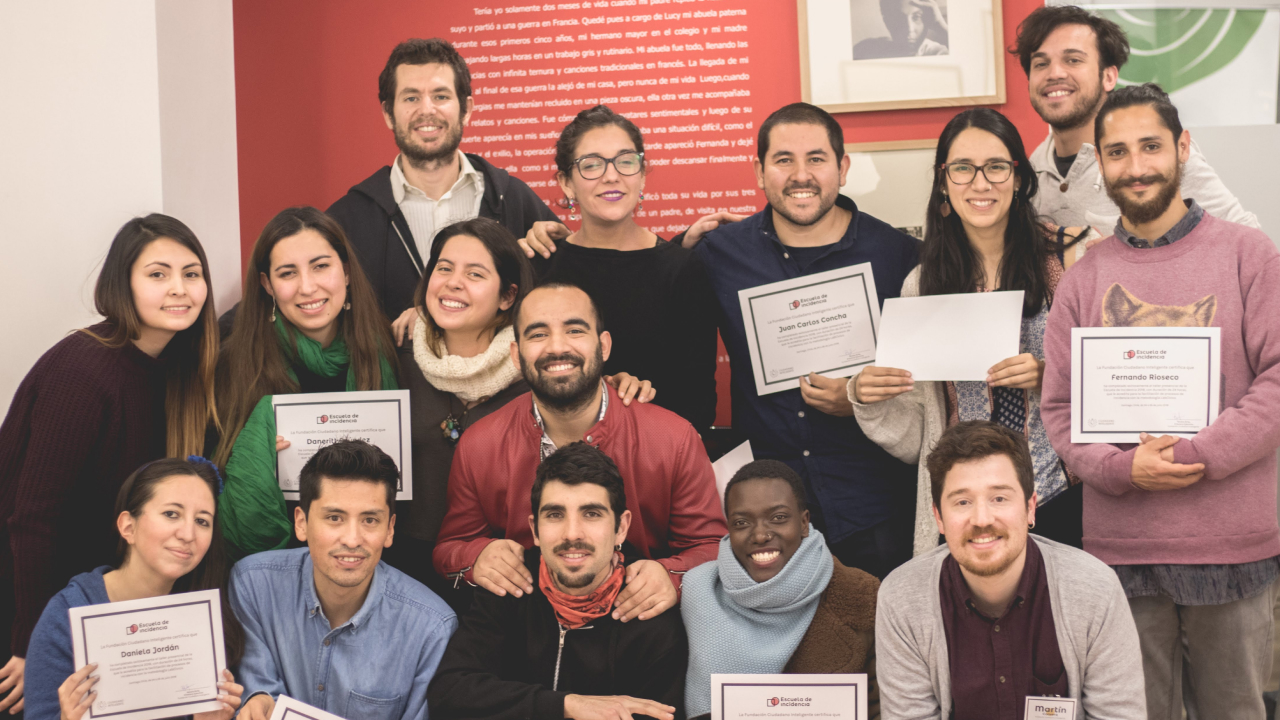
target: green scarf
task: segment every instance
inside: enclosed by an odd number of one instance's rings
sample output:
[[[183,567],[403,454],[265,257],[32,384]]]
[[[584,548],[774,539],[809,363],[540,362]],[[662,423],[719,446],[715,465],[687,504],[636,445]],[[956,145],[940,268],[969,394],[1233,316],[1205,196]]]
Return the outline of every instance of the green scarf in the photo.
[[[271,395],[266,395],[258,402],[236,439],[225,469],[225,488],[218,500],[218,519],[232,555],[237,559],[249,554],[286,547],[293,525],[276,475],[275,422]],[[292,364],[300,363],[315,375],[331,378],[346,372],[346,391],[357,390],[355,373],[345,341],[339,336],[326,348],[297,331],[281,317],[277,316],[275,327],[281,348],[291,363],[286,372],[297,383],[297,377]],[[398,389],[395,372],[385,356],[380,353],[381,390]]]

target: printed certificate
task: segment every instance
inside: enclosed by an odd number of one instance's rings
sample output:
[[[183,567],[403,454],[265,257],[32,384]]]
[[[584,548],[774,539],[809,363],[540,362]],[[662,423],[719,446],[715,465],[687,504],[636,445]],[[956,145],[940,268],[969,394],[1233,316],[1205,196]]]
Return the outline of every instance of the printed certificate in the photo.
[[[396,500],[410,500],[412,496],[412,465],[409,390],[400,390],[275,395],[273,399],[277,435],[283,436],[292,445],[277,454],[277,478],[287,500],[297,500],[299,496],[299,478],[302,467],[321,447],[345,439],[360,439],[378,447],[395,461],[401,476]]]
[[[867,674],[711,674],[712,702],[711,720],[763,720],[784,719],[797,720],[819,718],[834,720],[865,720],[867,716],[867,697],[868,681]]]
[[[210,590],[74,608],[69,611],[75,669],[97,662],[98,683],[94,687],[98,694],[85,717],[94,719],[139,720],[174,717],[221,709],[217,698],[221,671],[226,667],[219,590]]]
[[[798,389],[798,380],[811,372],[830,377],[850,377],[860,367],[874,362],[880,316],[879,305],[870,262],[741,290],[739,296],[758,395]]]
[[[321,710],[295,699],[282,694],[276,698],[275,707],[269,720],[345,720],[338,716]]]
[[[1220,329],[1212,327],[1072,328],[1071,406],[1073,443],[1137,443],[1141,432],[1190,438],[1213,421],[1220,411]]]

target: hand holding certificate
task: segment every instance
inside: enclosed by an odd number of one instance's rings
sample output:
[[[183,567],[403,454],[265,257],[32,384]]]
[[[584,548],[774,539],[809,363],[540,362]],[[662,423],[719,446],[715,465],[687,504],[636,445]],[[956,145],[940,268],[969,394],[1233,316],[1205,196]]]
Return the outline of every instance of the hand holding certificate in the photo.
[[[852,266],[741,290],[739,294],[757,393],[761,395],[797,389],[799,379],[811,373],[835,377],[848,377],[860,367],[875,361],[876,337],[880,319],[879,305],[870,262]]]
[[[866,720],[868,711],[867,705],[868,675],[862,674],[711,674],[712,703],[711,720],[767,720],[827,718],[834,720]]]
[[[84,717],[120,720],[150,720],[224,709],[218,685],[226,665],[219,590],[210,590],[73,608],[69,611],[75,668],[96,664],[97,683],[92,687],[97,694]]]
[[[290,446],[277,454],[277,478],[287,499],[298,500],[300,471],[307,461],[320,448],[342,439],[360,439],[376,446],[392,457],[400,471],[401,478],[396,500],[412,500],[412,484],[405,481],[412,476],[409,390],[387,390],[275,395],[273,399],[277,434],[290,442]]]

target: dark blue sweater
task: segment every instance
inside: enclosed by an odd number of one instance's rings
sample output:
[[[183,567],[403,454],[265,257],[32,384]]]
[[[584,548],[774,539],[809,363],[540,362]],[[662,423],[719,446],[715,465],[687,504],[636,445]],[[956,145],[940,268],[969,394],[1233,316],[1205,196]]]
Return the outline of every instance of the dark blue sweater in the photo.
[[[113,569],[109,566],[101,566],[89,572],[79,574],[71,579],[67,587],[59,592],[49,601],[32,634],[26,658],[24,695],[25,701],[24,717],[28,720],[58,720],[61,714],[58,698],[58,687],[75,671],[68,611],[73,608],[110,602],[104,583],[104,575]]]

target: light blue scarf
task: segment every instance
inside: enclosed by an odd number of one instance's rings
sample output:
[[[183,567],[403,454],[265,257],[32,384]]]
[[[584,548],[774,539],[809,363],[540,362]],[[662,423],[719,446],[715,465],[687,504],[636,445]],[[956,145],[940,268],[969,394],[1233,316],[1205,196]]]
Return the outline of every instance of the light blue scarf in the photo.
[[[833,572],[833,561],[822,534],[811,526],[808,536],[777,575],[761,584],[754,581],[734,556],[727,536],[721,539],[716,562],[703,564],[689,571],[683,579],[681,609],[688,639],[690,657],[687,671],[685,699],[687,718],[711,712],[710,675],[714,673],[770,674],[782,672],[807,631]]]

